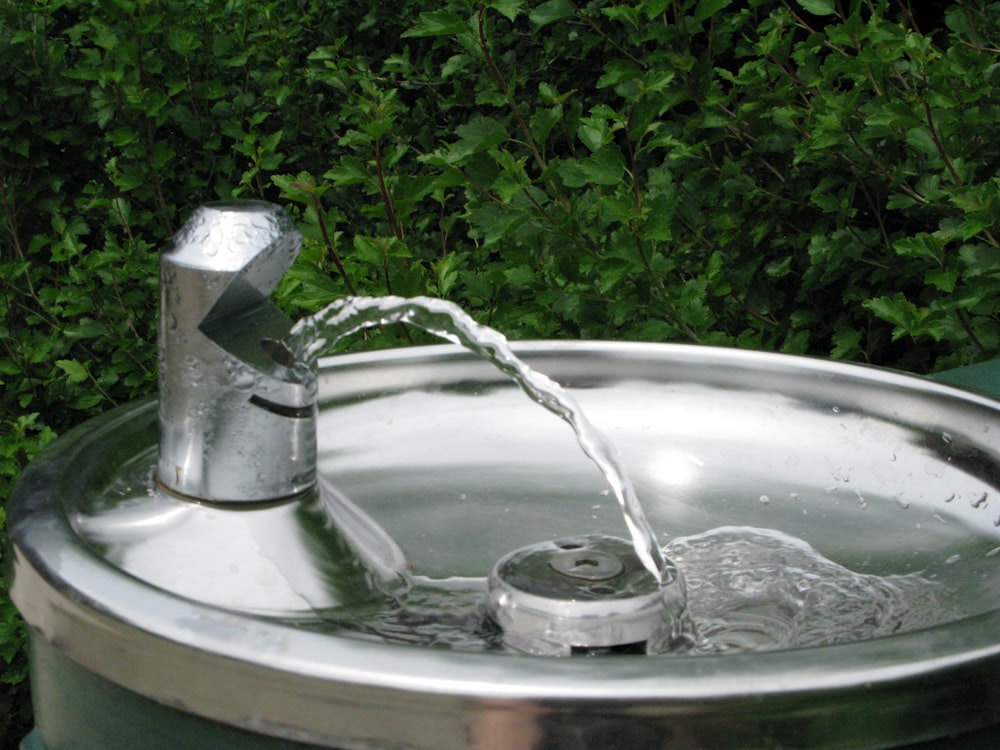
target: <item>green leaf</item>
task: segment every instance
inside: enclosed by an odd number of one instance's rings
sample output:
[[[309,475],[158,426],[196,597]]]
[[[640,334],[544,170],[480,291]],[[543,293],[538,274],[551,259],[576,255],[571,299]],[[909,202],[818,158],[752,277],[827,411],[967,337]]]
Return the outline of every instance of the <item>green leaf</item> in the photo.
[[[935,287],[944,293],[949,294],[955,290],[959,274],[957,270],[946,270],[937,269],[926,272],[925,279],[926,283]]]
[[[575,161],[567,161],[560,164],[558,170],[565,184],[569,187],[581,187],[589,183],[597,185],[616,185],[621,182],[625,168],[624,158],[619,148],[614,144],[608,144],[589,156]]]
[[[459,265],[462,258],[456,253],[450,253],[432,264],[436,281],[436,292],[438,296],[446,297],[450,291],[454,288],[460,278]]]
[[[529,18],[535,26],[540,27],[566,19],[575,15],[576,10],[573,4],[568,0],[548,0],[535,8],[529,15]]]
[[[836,11],[834,0],[797,0],[798,5],[808,12],[818,16],[833,15]]]
[[[637,86],[639,81],[643,79],[643,74],[639,66],[634,63],[623,60],[613,60],[605,65],[605,73],[598,79],[597,86],[600,88],[605,88],[612,87],[624,82],[633,83]]]
[[[467,25],[465,20],[453,11],[445,9],[425,12],[420,13],[418,24],[400,35],[405,38],[414,38],[444,36],[450,36],[460,34],[466,30]]]
[[[598,150],[604,145],[607,129],[598,128],[591,125],[582,124],[576,133],[587,148],[593,152]]]
[[[918,307],[908,300],[900,291],[892,295],[885,295],[864,301],[863,306],[873,312],[880,318],[894,324],[892,339],[897,340],[908,334],[913,340],[926,336],[939,341],[945,333],[945,324],[939,315],[935,315],[929,308]]]
[[[918,201],[909,195],[902,193],[892,193],[887,200],[887,208],[891,210],[896,210],[909,208],[918,205]]]
[[[501,145],[509,138],[504,125],[495,119],[488,117],[477,117],[455,129],[461,140],[449,147],[446,158],[447,163],[457,164],[474,154],[494,149]]]
[[[440,74],[443,79],[447,79],[457,74],[467,67],[474,59],[471,55],[465,54],[457,54],[452,56],[442,65]]]
[[[509,21],[514,21],[519,13],[523,4],[523,0],[491,0],[489,7],[493,8],[506,17]]]
[[[718,12],[732,4],[732,0],[699,0],[694,15],[696,21],[701,22],[709,18]]]
[[[637,9],[629,6],[612,6],[601,8],[601,12],[610,19],[622,22],[635,29],[641,28],[641,21],[639,17],[639,13]]]
[[[863,331],[854,329],[842,329],[835,332],[832,339],[834,345],[829,355],[835,359],[843,359],[855,357],[860,351],[860,343],[863,337]]]
[[[88,372],[86,367],[75,360],[60,359],[55,362],[56,366],[67,374],[69,383],[79,383],[85,380],[89,377]]]
[[[910,257],[926,258],[940,263],[943,256],[944,244],[943,240],[929,233],[921,233],[912,237],[903,238],[893,243],[893,249],[897,254]]]
[[[922,153],[929,155],[939,155],[939,150],[928,130],[919,127],[910,129],[906,134],[906,142],[913,148]]]

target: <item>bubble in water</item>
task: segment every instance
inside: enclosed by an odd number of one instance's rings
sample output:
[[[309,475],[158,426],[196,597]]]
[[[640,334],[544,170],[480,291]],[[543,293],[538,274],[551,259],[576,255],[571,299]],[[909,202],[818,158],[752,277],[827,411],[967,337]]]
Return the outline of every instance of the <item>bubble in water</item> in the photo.
[[[257,382],[253,371],[239,363],[235,363],[227,369],[227,378],[232,387],[238,390],[248,390],[253,388]]]
[[[759,498],[760,503],[767,505],[770,503],[770,499],[768,495],[761,495]]]
[[[843,468],[837,468],[832,474],[833,480],[840,482],[849,483],[851,480],[851,476],[849,471]]]

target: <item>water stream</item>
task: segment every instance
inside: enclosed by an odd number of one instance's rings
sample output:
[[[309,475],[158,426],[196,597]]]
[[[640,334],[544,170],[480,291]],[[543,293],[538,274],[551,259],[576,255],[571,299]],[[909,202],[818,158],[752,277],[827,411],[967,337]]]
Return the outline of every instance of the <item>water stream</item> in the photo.
[[[455,304],[443,300],[423,297],[405,298],[391,296],[379,298],[351,297],[338,300],[314,315],[302,319],[295,325],[286,344],[296,366],[313,370],[317,359],[343,337],[364,329],[392,323],[406,323],[466,348],[495,366],[510,377],[533,400],[568,423],[572,428],[582,450],[601,470],[622,509],[637,554],[647,569],[662,583],[663,554],[614,445],[591,424],[571,394],[546,376],[532,369],[513,353],[506,338],[495,330],[477,322]]]

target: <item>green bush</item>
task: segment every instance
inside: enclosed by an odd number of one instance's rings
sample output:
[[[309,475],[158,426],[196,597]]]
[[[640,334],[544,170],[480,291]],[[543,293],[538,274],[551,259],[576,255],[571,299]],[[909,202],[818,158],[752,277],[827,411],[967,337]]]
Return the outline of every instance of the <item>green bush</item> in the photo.
[[[1000,354],[998,215],[1000,4],[968,0],[915,18],[905,2],[845,0],[512,0],[381,3],[165,0],[0,0],[0,498],[38,449],[75,422],[155,388],[156,254],[195,205],[235,195],[279,201],[295,214],[306,236],[304,252],[278,290],[277,300],[296,316],[348,293],[444,295],[511,336],[675,340],[814,354],[927,372]],[[24,689],[23,632],[7,597],[0,598],[0,735],[15,744],[30,721]],[[424,339],[391,327],[343,345],[374,348]]]

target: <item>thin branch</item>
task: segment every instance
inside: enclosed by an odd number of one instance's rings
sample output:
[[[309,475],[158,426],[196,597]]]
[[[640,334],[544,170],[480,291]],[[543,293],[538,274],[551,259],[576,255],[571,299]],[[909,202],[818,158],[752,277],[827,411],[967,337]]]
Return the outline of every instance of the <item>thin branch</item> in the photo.
[[[385,178],[383,155],[381,148],[381,137],[377,137],[374,143],[374,152],[377,180],[380,194],[386,209],[387,220],[393,233],[397,240],[403,241],[403,231],[396,214],[393,198],[388,188]]]
[[[953,180],[958,187],[964,187],[964,183],[958,173],[948,155],[936,129],[934,123],[929,103],[926,99],[922,99],[922,103],[927,123],[931,138],[939,154],[943,160]]]
[[[981,354],[986,354],[987,350],[977,337],[968,320],[966,312],[960,308],[956,308],[956,314],[960,324],[972,341]]]
[[[862,146],[853,133],[847,130],[847,135],[855,146],[871,163],[880,174],[891,182],[895,179],[891,172],[883,165],[866,149]],[[899,185],[899,189],[919,202],[926,205],[930,203],[928,199],[921,195],[904,182],[900,180]],[[860,169],[859,165],[848,157],[838,152],[834,152],[842,159],[846,161],[853,166]]]
[[[507,83],[492,57],[486,37],[484,25],[486,6],[481,2],[479,7],[478,22],[479,45],[491,73],[504,96],[514,116],[536,163],[543,174],[547,169],[547,164],[540,152],[528,125],[520,111]]]
[[[323,208],[318,194],[314,193],[312,195],[314,208],[317,215],[317,221],[325,247],[352,296],[357,296],[357,293],[328,234],[325,222]]]
[[[780,325],[778,321],[757,311],[753,308],[741,298],[737,296],[734,292],[730,292],[728,296],[737,302],[745,312],[761,322],[771,326],[775,326]]]

